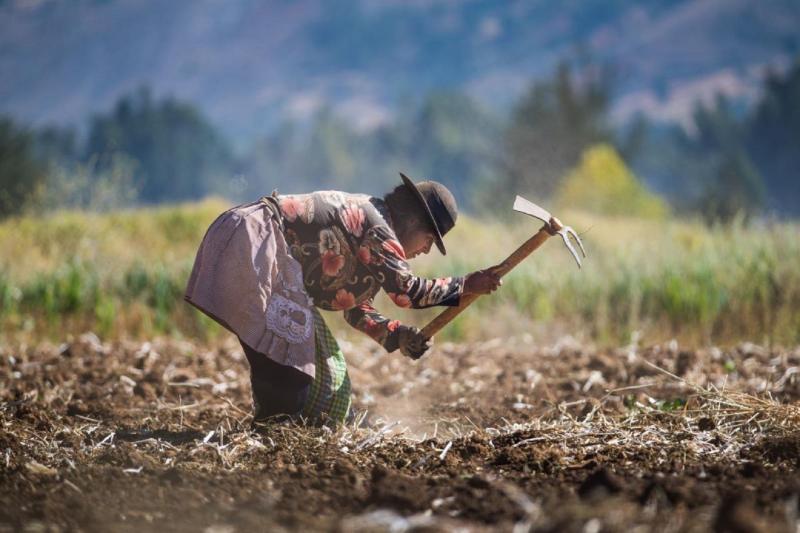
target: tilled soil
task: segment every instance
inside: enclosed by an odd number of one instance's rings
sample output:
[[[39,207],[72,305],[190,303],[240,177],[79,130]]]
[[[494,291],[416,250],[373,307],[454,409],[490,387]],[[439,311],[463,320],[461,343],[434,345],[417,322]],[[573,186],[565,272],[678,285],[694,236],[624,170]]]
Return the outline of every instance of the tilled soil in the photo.
[[[234,344],[211,348],[169,339],[145,343],[103,344],[90,333],[60,345],[0,346],[0,531],[260,531],[307,529],[355,531],[465,530],[604,531],[797,531],[800,490],[800,351],[744,345],[731,349],[684,350],[674,345],[599,351],[566,339],[551,347],[533,347],[529,339],[505,339],[470,345],[440,345],[418,363],[365,345],[345,344],[357,407],[368,414],[361,427],[331,429],[279,424],[251,430],[248,370],[242,353]]]

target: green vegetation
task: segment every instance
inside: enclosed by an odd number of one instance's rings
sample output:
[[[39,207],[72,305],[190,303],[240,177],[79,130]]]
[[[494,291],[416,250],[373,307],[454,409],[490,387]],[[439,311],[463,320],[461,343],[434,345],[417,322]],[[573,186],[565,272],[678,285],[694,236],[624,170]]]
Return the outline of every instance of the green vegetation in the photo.
[[[696,342],[724,342],[742,339],[768,343],[794,343],[800,341],[800,247],[795,224],[749,227],[739,224],[709,227],[698,221],[652,220],[565,212],[558,214],[583,234],[589,256],[579,271],[557,238],[552,240],[510,274],[497,294],[480,300],[438,336],[440,340],[531,334],[539,339],[567,333],[589,337],[601,343],[626,342],[637,332],[652,342],[674,338]],[[94,331],[107,338],[146,337],[158,333],[213,339],[223,331],[181,300],[197,247],[208,225],[227,205],[218,199],[201,203],[101,214],[61,212],[43,219],[15,218],[0,224],[0,329],[4,335],[51,335],[62,339],[66,332]],[[413,262],[416,272],[429,276],[459,274],[498,262],[538,229],[538,222],[517,214],[514,226],[464,217],[447,237],[449,254],[444,258],[435,253]],[[411,311],[398,309],[383,297],[377,305],[388,314],[421,326],[439,310]],[[328,313],[343,336],[352,335],[335,314]]]
[[[43,334],[62,332],[66,329],[92,329],[103,335],[135,337],[159,332],[205,336],[209,332],[208,321],[184,308],[182,296],[197,246],[210,223],[227,205],[219,200],[210,200],[202,203],[103,214],[74,212],[61,212],[43,219],[28,217],[11,219],[0,225],[0,320],[5,334],[22,331]]]

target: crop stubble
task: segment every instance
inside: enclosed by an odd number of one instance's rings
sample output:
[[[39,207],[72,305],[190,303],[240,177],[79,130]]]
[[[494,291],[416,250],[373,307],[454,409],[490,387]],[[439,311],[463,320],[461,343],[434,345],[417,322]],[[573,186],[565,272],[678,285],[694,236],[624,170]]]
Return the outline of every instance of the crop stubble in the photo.
[[[282,425],[251,431],[246,363],[238,347],[228,344],[210,347],[169,339],[143,343],[103,344],[90,333],[60,345],[0,346],[0,421],[0,530],[146,530],[227,531],[252,529],[433,530],[467,526],[472,529],[567,530],[723,530],[738,524],[753,529],[790,531],[797,527],[800,456],[800,350],[769,349],[747,344],[731,349],[684,350],[674,345],[599,351],[567,339],[549,347],[531,347],[529,338],[506,339],[474,344],[442,344],[417,364],[365,345],[346,345],[357,407],[368,411],[370,428],[346,427],[338,430]]]

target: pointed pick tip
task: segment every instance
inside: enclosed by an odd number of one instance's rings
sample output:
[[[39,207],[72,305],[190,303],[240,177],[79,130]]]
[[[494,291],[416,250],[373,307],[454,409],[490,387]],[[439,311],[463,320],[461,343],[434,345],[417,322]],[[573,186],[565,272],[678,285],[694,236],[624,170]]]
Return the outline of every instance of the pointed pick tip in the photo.
[[[577,244],[580,249],[581,253],[584,258],[586,257],[586,254],[582,241],[576,232],[570,227],[568,231],[568,232],[570,236]]]
[[[576,240],[578,244],[582,254],[584,258],[586,257],[586,253],[583,245],[581,240],[576,236]]]

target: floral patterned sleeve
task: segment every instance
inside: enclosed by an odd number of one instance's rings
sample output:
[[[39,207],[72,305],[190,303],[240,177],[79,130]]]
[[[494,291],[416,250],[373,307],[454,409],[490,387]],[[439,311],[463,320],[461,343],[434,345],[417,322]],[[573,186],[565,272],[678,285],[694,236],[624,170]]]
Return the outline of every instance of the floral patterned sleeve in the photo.
[[[414,275],[405,259],[405,253],[392,230],[386,225],[380,224],[370,227],[366,232],[359,251],[359,257],[375,274],[384,290],[396,305],[401,307],[422,308],[434,306],[458,306],[464,287],[464,277],[449,277],[433,279],[422,278]]]
[[[395,351],[399,346],[397,331],[400,322],[397,320],[392,320],[380,314],[372,305],[373,300],[372,299],[360,305],[344,311],[344,318],[353,327],[365,333],[381,345],[389,352]]]

